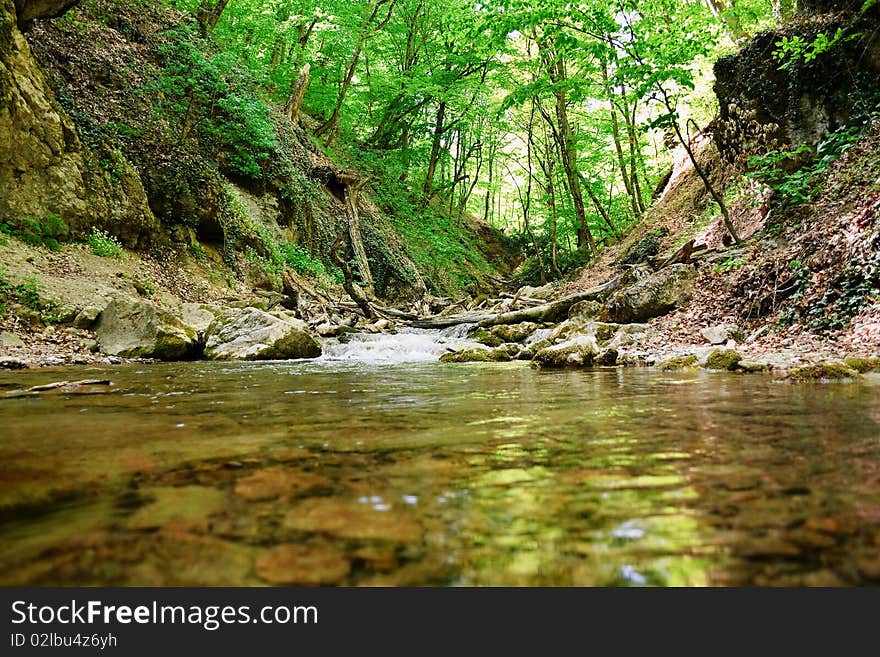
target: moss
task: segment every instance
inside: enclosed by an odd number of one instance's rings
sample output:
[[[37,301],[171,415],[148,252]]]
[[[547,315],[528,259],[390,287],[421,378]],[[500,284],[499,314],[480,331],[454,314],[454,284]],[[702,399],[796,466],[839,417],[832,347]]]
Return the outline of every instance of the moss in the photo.
[[[859,372],[840,361],[824,361],[822,362],[800,367],[789,372],[786,378],[797,381],[818,380],[835,380],[856,379],[861,378]]]
[[[466,349],[445,354],[440,358],[440,362],[447,363],[480,362],[490,362],[493,360],[491,351],[486,349],[475,348],[473,349]]]
[[[699,364],[699,360],[697,356],[693,354],[681,355],[672,357],[660,363],[658,367],[664,371],[670,371],[696,368]]]
[[[713,370],[727,370],[732,371],[736,370],[742,358],[741,354],[734,350],[729,350],[715,349],[709,356],[706,363],[706,368]]]
[[[521,342],[527,338],[538,328],[537,324],[529,322],[522,322],[522,323],[511,325],[500,325],[491,328],[491,333],[505,343],[517,343]]]
[[[489,347],[497,347],[503,344],[504,340],[497,336],[491,331],[481,328],[474,333],[472,337],[474,340]]]
[[[675,356],[661,362],[658,366],[662,371],[670,371],[696,368],[699,364],[699,360],[696,355],[692,354],[684,355]]]
[[[861,374],[873,371],[880,370],[880,358],[847,357],[843,361],[846,366]]]

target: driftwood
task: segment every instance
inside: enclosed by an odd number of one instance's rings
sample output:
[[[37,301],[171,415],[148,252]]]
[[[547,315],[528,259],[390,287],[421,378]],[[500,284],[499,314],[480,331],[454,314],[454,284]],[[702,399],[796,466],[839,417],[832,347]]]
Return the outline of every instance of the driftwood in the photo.
[[[616,290],[623,282],[623,277],[619,276],[602,285],[564,297],[558,300],[527,309],[503,313],[478,322],[479,327],[485,327],[506,324],[515,324],[523,322],[557,322],[566,318],[572,305],[581,301],[596,301],[603,300]]]
[[[343,240],[340,235],[331,246],[330,253],[331,262],[341,270],[344,278],[343,287],[346,292],[357,305],[368,319],[375,319],[377,314],[371,305],[369,300],[362,290],[355,284],[353,274],[348,263],[339,253]]]
[[[605,284],[530,308],[501,313],[481,314],[464,314],[452,316],[426,318],[411,322],[411,326],[418,328],[443,328],[463,324],[475,324],[480,327],[484,327],[525,322],[557,322],[566,318],[571,306],[578,302],[592,300],[597,301],[604,300],[620,287],[624,281],[624,277],[618,276]]]
[[[108,392],[112,382],[108,380],[99,380],[87,379],[76,381],[62,381],[39,385],[23,390],[9,392],[4,395],[5,398],[14,398],[35,396],[45,392],[57,392],[65,394],[96,394]]]

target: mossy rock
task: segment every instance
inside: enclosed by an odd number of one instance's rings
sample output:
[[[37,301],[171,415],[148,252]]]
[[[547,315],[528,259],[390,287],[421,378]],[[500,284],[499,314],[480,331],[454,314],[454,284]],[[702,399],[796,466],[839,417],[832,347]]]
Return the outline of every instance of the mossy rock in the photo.
[[[861,374],[880,370],[880,358],[847,357],[843,361],[846,366]]]
[[[479,328],[472,336],[473,340],[489,347],[500,347],[505,341],[490,331],[482,328]]]
[[[845,362],[839,361],[824,361],[817,363],[800,367],[790,371],[786,377],[791,380],[798,381],[806,381],[813,380],[822,381],[856,379],[861,378],[861,374],[856,370],[848,366]]]
[[[536,353],[532,362],[533,366],[551,368],[578,367],[590,367],[599,352],[599,347],[594,336],[579,335],[567,341],[542,349]]]
[[[523,323],[508,325],[500,325],[492,327],[490,331],[492,335],[501,340],[502,343],[520,343],[530,336],[533,332],[539,328],[538,324],[530,322],[521,322]]]
[[[442,355],[439,362],[448,363],[485,362],[497,362],[512,359],[505,350],[493,349],[472,348],[449,353]]]
[[[697,356],[693,354],[686,355],[681,355],[672,357],[661,362],[658,366],[662,371],[672,371],[697,368],[699,364],[699,360]]]
[[[706,368],[712,370],[725,370],[732,371],[736,370],[739,364],[742,360],[742,355],[735,350],[725,349],[716,349],[711,352],[706,362]]]

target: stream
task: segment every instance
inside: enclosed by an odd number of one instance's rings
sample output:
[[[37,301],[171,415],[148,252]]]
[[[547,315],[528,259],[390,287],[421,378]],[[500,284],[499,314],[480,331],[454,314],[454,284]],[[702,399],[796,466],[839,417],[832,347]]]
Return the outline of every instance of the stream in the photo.
[[[319,360],[251,363],[196,362],[0,372],[0,585],[515,585],[583,586],[820,585],[880,584],[880,378],[857,384],[789,384],[761,375],[600,368],[588,371],[535,371],[526,363],[439,364],[438,356],[463,342],[461,330],[347,336],[347,342],[329,341]],[[111,380],[113,385],[12,397],[9,392],[48,382],[87,378]]]

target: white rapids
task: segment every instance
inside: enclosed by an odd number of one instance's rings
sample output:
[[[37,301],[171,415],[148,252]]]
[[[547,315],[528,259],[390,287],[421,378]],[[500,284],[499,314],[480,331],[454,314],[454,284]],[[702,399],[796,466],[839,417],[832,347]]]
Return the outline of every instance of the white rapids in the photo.
[[[354,333],[344,336],[342,340],[334,338],[323,341],[323,354],[320,359],[324,361],[339,361],[372,364],[388,364],[437,361],[444,353],[468,347],[483,346],[465,337],[472,325],[458,325],[441,330],[405,328],[393,333]]]

